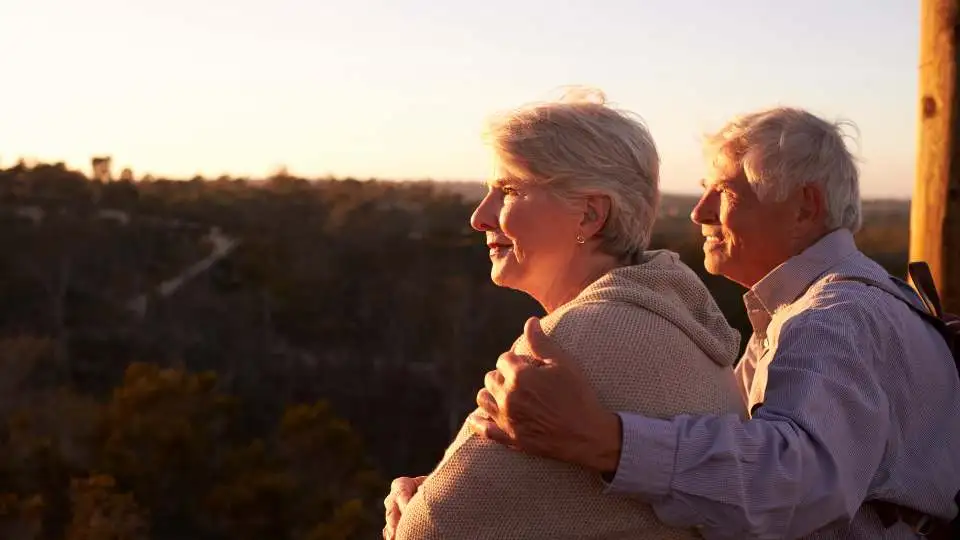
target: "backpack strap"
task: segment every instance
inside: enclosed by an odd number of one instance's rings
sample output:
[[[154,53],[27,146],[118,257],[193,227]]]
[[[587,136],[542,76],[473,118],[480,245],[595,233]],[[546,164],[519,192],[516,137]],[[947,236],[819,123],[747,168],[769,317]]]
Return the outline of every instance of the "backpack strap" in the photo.
[[[927,309],[939,319],[943,320],[944,314],[938,293],[932,275],[926,262],[920,261],[909,263],[908,268],[909,275],[914,286],[926,305]]]
[[[939,316],[934,315],[936,309],[941,309],[937,292],[932,280],[927,281],[922,271],[917,274],[921,283],[925,283],[926,298],[913,289],[909,284],[893,276],[889,276],[890,281],[903,293],[909,291],[926,309],[921,308],[902,294],[895,293],[889,286],[870,278],[859,276],[838,276],[828,280],[832,282],[841,281],[850,281],[859,282],[880,289],[901,301],[922,319],[932,326],[940,333],[953,357],[959,376],[960,372],[960,352],[957,348],[957,339],[955,335],[956,330],[946,321]],[[917,263],[925,267],[926,263]],[[929,276],[929,269],[925,275]]]

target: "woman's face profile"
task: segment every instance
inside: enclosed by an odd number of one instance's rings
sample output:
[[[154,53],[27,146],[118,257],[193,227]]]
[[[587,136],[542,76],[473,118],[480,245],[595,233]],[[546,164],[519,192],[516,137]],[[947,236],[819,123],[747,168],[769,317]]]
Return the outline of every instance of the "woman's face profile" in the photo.
[[[553,282],[563,271],[575,255],[579,247],[577,240],[580,218],[579,214],[550,192],[548,187],[539,186],[506,176],[498,176],[488,183],[488,192],[471,216],[471,225],[475,230],[485,233],[491,264],[491,279],[498,285],[523,291],[535,297],[550,290]]]

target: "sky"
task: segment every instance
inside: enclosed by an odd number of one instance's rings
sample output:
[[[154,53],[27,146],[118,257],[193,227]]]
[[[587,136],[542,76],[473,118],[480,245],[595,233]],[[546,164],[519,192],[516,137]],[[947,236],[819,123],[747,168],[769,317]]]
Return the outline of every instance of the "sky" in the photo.
[[[591,0],[335,0],[0,0],[0,166],[11,166],[20,156],[88,170],[92,155],[111,155],[115,169],[129,166],[138,174],[183,178],[222,175],[262,177],[285,165],[293,175],[396,179],[484,180],[491,171],[490,153],[480,136],[489,115],[534,101],[557,97],[565,85],[586,85],[602,89],[613,104],[639,114],[651,129],[662,157],[662,190],[694,194],[703,171],[700,138],[736,114],[774,105],[801,106],[829,119],[851,119],[860,131],[852,148],[861,161],[863,194],[870,197],[909,197],[913,186],[916,144],[919,2],[915,0]]]

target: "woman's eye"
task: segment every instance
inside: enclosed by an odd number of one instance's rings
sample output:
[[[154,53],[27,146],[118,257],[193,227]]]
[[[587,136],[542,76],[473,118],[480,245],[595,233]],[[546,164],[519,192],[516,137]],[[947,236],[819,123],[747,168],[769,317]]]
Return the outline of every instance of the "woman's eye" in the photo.
[[[503,186],[502,185],[501,190],[504,195],[515,195],[519,193],[517,189],[513,187],[509,186]]]

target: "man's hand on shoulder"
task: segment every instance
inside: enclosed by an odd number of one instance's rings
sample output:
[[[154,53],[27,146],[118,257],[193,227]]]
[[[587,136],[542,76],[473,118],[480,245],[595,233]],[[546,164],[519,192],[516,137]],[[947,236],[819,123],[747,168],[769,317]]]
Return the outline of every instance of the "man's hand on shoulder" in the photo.
[[[524,334],[533,355],[533,359],[508,352],[501,354],[496,369],[487,373],[484,388],[477,394],[477,403],[481,410],[473,414],[468,420],[471,429],[477,434],[525,452],[583,466],[604,473],[615,472],[618,464],[621,442],[621,429],[619,417],[601,405],[597,396],[575,362],[544,334],[537,319],[532,318],[527,321]]]

